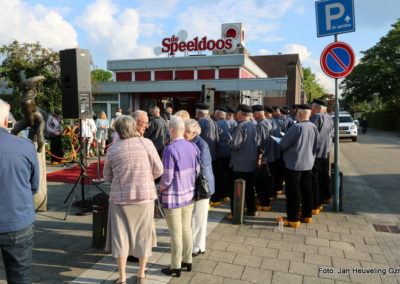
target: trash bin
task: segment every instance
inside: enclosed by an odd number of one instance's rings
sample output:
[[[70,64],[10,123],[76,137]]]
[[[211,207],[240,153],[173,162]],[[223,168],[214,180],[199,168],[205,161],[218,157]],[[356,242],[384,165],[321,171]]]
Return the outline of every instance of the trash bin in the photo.
[[[105,247],[105,243],[107,234],[108,208],[109,195],[102,193],[93,196],[93,215],[92,238],[92,247],[95,248],[101,249]]]

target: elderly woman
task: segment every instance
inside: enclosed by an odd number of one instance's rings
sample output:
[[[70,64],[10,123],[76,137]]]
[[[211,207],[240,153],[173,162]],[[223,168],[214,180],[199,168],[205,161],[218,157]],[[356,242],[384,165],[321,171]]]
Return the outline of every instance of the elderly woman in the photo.
[[[138,283],[145,277],[145,267],[152,251],[152,247],[156,245],[156,239],[154,217],[154,201],[157,197],[154,179],[160,177],[163,171],[162,163],[152,142],[145,138],[134,138],[140,136],[136,130],[136,122],[132,117],[123,115],[115,123],[115,129],[120,137],[107,152],[104,168],[104,177],[106,181],[111,183],[111,187],[106,250],[111,252],[116,259],[119,271],[119,278],[114,283],[126,283],[126,263],[128,255],[133,255],[139,258]]]
[[[189,272],[192,268],[192,259],[193,239],[191,223],[194,203],[194,198],[195,180],[200,168],[198,163],[199,157],[199,150],[195,144],[189,142],[184,139],[185,125],[182,117],[173,116],[169,123],[169,128],[172,142],[168,147],[164,149],[163,156],[164,172],[160,180],[161,202],[165,208],[165,214],[168,227],[170,232],[171,244],[171,263],[169,267],[161,270],[163,274],[180,277],[182,267],[186,267]]]
[[[185,139],[195,144],[200,149],[200,163],[202,171],[208,183],[211,196],[215,191],[215,184],[212,166],[212,159],[208,145],[200,136],[201,128],[197,121],[193,119],[185,120],[185,133],[184,135]],[[193,240],[193,251],[192,256],[197,256],[205,253],[206,243],[206,233],[209,204],[209,198],[205,199],[197,200],[194,205],[192,220]]]
[[[96,135],[98,146],[101,146],[101,155],[104,155],[104,153],[106,142],[108,136],[109,122],[107,118],[106,113],[103,111],[101,111],[99,115],[99,118],[97,118],[96,123],[97,130]]]

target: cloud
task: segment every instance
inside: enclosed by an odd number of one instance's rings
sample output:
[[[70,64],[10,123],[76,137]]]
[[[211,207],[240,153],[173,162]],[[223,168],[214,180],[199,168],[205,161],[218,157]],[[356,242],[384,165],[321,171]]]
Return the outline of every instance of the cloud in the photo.
[[[296,44],[286,44],[283,49],[283,53],[286,54],[299,54],[301,62],[307,59],[311,54],[311,53],[306,46],[304,46]]]
[[[284,38],[283,37],[275,36],[268,36],[260,41],[265,42],[275,42],[284,40]]]
[[[298,8],[294,10],[294,13],[302,15],[305,13],[305,9],[304,6],[302,6],[298,7]]]
[[[137,43],[139,38],[141,29],[139,15],[135,9],[127,9],[121,10],[109,0],[98,0],[87,5],[86,9],[77,19],[78,24],[87,34],[90,47],[94,52],[107,54],[112,59],[150,57],[154,56],[153,52],[151,48]]]
[[[3,2],[0,11],[0,44],[7,44],[14,40],[22,42],[40,42],[43,47],[52,48],[57,50],[74,47],[78,45],[76,32],[72,25],[65,20],[60,13],[61,9],[50,9],[40,5],[33,5],[25,3],[19,0],[8,0]]]
[[[268,55],[272,54],[272,51],[265,49],[260,49],[259,52],[260,55]]]
[[[219,1],[208,1],[200,2],[196,7],[190,6],[176,16],[178,24],[177,30],[182,29],[187,29],[190,35],[205,35],[216,38],[220,36],[220,31],[214,27],[219,27],[223,23],[232,23],[239,22],[246,23],[246,41],[256,40],[260,39],[269,33],[278,29],[280,25],[280,20],[294,4],[297,0],[266,0],[262,1],[258,0],[221,0]]]

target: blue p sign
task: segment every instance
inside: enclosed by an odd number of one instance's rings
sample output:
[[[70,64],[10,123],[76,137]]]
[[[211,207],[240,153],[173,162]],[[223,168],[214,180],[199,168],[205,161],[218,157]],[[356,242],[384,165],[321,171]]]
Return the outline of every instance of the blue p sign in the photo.
[[[319,37],[342,33],[351,32],[355,31],[354,11],[354,7],[353,0],[322,0],[315,3],[316,7],[317,29],[317,36]]]

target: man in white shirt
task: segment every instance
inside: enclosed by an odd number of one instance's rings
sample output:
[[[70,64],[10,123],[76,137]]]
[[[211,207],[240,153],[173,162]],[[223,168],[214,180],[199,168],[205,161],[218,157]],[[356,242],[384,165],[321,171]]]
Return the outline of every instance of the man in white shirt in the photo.
[[[91,145],[96,134],[97,129],[94,120],[90,118],[91,119],[82,119],[81,121],[82,133],[82,137],[84,140],[84,146],[86,150],[86,158],[92,158],[94,157],[92,153],[91,152]]]

